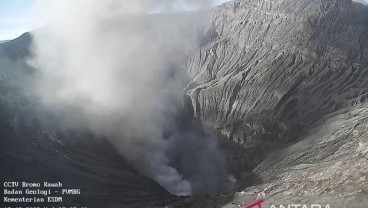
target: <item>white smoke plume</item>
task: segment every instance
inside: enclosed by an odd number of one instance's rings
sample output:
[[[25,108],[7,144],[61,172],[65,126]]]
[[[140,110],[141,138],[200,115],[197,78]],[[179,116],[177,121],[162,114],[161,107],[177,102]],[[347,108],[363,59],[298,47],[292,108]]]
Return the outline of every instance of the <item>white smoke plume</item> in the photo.
[[[36,8],[36,21],[48,21],[49,25],[34,32],[33,52],[35,57],[29,62],[41,72],[37,91],[46,107],[63,106],[82,109],[82,115],[88,122],[88,126],[97,134],[108,138],[125,159],[141,173],[152,178],[172,193],[178,195],[191,195],[196,182],[201,178],[195,175],[195,180],[187,179],[171,163],[172,147],[181,143],[185,144],[186,137],[176,142],[178,137],[171,139],[165,138],[163,129],[171,122],[167,115],[175,114],[176,108],[167,98],[167,91],[181,90],[185,78],[177,73],[170,74],[172,71],[183,72],[187,54],[196,47],[194,28],[206,20],[205,15],[194,14],[163,14],[162,12],[172,12],[204,9],[213,6],[213,1],[177,0],[64,0],[60,1],[41,1]],[[201,155],[201,165],[212,166],[208,156]],[[208,154],[221,154],[213,145],[209,145]],[[224,169],[224,161],[220,158],[214,164]],[[212,173],[204,173],[207,168],[203,168],[197,173],[203,175]],[[209,187],[219,189],[218,185],[210,185]],[[228,177],[221,172],[219,177]],[[219,168],[209,168],[211,172]],[[159,11],[162,14],[151,14]],[[204,188],[198,187],[203,192]],[[219,180],[215,176],[214,181]]]

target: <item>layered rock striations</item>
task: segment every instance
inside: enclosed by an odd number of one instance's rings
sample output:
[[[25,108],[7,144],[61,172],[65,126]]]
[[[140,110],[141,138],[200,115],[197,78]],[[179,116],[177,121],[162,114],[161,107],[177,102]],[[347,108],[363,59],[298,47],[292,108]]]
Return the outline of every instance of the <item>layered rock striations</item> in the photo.
[[[186,95],[182,97],[178,122],[182,124],[184,130],[200,123],[217,130],[225,137],[220,143],[226,154],[227,169],[237,178],[237,191],[234,196],[220,195],[198,197],[176,198],[161,188],[153,181],[136,173],[113,149],[103,138],[88,139],[96,137],[87,132],[74,132],[53,121],[53,113],[45,112],[20,89],[36,71],[25,64],[31,39],[26,35],[17,40],[0,44],[1,96],[1,122],[0,159],[5,168],[0,170],[0,177],[8,179],[22,178],[17,173],[30,170],[34,167],[42,168],[50,171],[35,173],[32,177],[60,179],[67,173],[71,175],[66,182],[77,183],[86,188],[89,198],[83,199],[97,206],[106,201],[111,201],[111,206],[154,207],[237,207],[254,201],[258,193],[266,193],[266,204],[329,204],[333,207],[366,207],[367,191],[368,137],[366,133],[368,124],[367,101],[368,91],[368,7],[349,0],[237,0],[222,5],[214,9],[211,21],[199,42],[200,46],[189,58],[187,66],[188,84],[183,90]]]
[[[256,163],[261,161],[266,153],[281,144],[289,143],[297,140],[302,133],[308,130],[323,117],[339,110],[357,105],[365,101],[368,93],[368,58],[368,8],[360,4],[347,0],[298,1],[292,0],[275,1],[269,0],[249,1],[244,0],[230,2],[217,8],[208,32],[212,35],[211,39],[191,57],[188,68],[188,73],[192,79],[187,88],[188,93],[192,100],[195,116],[205,123],[218,129],[233,142],[240,144],[251,153],[252,159],[245,161],[247,167],[252,168]],[[238,160],[244,160],[244,155]]]

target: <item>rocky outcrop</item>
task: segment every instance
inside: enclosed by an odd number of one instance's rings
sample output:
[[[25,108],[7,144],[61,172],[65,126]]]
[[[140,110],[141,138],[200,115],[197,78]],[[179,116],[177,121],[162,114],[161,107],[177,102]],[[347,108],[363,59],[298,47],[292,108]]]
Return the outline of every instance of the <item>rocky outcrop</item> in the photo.
[[[19,80],[25,80],[18,72],[32,74],[32,70],[12,54],[22,54],[22,60],[28,53],[4,49],[4,45],[14,43],[10,41],[0,45],[1,64],[2,80],[0,89],[2,94],[0,117],[1,136],[0,159],[5,168],[0,170],[0,177],[16,179],[16,172],[29,171],[33,166],[51,171],[34,173],[40,178],[49,177],[54,180],[63,177],[66,172],[72,175],[68,182],[86,187],[89,198],[85,199],[98,207],[107,207],[103,202],[112,201],[111,206],[160,207],[238,207],[254,201],[259,193],[265,192],[267,205],[294,204],[329,204],[333,207],[366,207],[368,194],[367,173],[368,136],[366,132],[368,124],[367,102],[368,89],[368,8],[349,0],[238,0],[221,5],[214,10],[211,23],[199,42],[201,47],[190,57],[187,68],[189,82],[182,97],[178,121],[184,130],[199,122],[219,131],[225,138],[220,145],[225,150],[228,168],[237,178],[238,191],[233,195],[219,195],[181,198],[173,197],[151,180],[136,173],[102,138],[86,144],[84,138],[94,137],[86,132],[72,132],[53,124],[48,128],[40,128],[43,120],[33,116],[35,112],[42,117],[51,117],[56,115],[40,113],[37,103],[29,103],[24,94],[18,92]],[[13,50],[24,50],[18,47],[6,45]],[[29,140],[26,135],[35,135]],[[16,161],[19,166],[8,161]],[[19,151],[12,152],[19,147]]]
[[[324,119],[324,122],[311,129],[308,133],[300,138],[300,141],[273,153],[254,170],[263,180],[262,185],[252,189],[258,189],[264,192],[268,195],[267,204],[292,204],[296,202],[302,202],[302,204],[330,204],[331,207],[349,207],[362,208],[367,206],[368,202],[368,184],[367,180],[368,166],[368,137],[367,133],[368,121],[367,103],[346,112],[341,112]]]
[[[195,116],[204,123],[217,129],[229,139],[221,145],[226,149],[229,168],[238,178],[238,191],[234,198],[225,195],[187,200],[191,207],[234,207],[244,206],[254,201],[260,193],[266,195],[265,207],[293,204],[309,206],[313,204],[329,205],[333,207],[366,207],[368,186],[366,181],[367,169],[367,135],[366,102],[368,90],[368,35],[368,8],[361,4],[346,0],[299,1],[291,0],[275,1],[269,0],[252,1],[240,0],[227,3],[216,9],[211,26],[207,33],[214,34],[210,40],[193,55],[188,65],[188,73],[192,79],[186,90],[191,98]]]
[[[367,133],[368,121],[367,103],[348,110],[342,110],[320,119],[324,121],[317,124],[295,143],[281,148],[268,155],[264,161],[253,170],[258,177],[257,184],[241,190],[235,193],[234,197],[223,195],[201,198],[188,199],[184,202],[180,201],[174,204],[173,208],[178,204],[188,203],[192,207],[201,207],[206,204],[210,207],[220,207],[233,208],[242,207],[256,201],[257,197],[264,194],[265,201],[262,207],[281,206],[296,205],[309,207],[313,204],[340,208],[366,208],[368,203],[368,180],[368,137]]]
[[[243,146],[250,154],[241,154],[237,162],[251,169],[270,151],[279,145],[292,142],[324,116],[341,109],[356,105],[366,100],[368,89],[368,36],[368,8],[349,0],[318,0],[306,1],[285,0],[281,1],[267,0],[248,1],[238,0],[222,5],[216,9],[209,31],[216,36],[193,55],[188,66],[188,73],[193,80],[186,88],[192,100],[196,117],[200,118],[203,122],[218,129],[232,141]],[[243,161],[246,156],[249,160]]]

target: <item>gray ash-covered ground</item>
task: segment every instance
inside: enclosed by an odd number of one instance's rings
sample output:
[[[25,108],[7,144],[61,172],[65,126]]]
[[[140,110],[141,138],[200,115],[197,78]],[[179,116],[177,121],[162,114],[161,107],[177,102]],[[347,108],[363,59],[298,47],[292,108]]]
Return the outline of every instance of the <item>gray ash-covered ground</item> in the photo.
[[[367,109],[368,81],[368,7],[348,0],[236,0],[213,9],[211,21],[203,35],[200,48],[189,56],[187,67],[188,85],[182,90],[185,110],[180,121],[186,123],[198,123],[221,134],[220,146],[225,153],[227,170],[237,178],[235,189],[232,193],[185,197],[172,196],[151,179],[141,176],[120,157],[104,138],[97,138],[88,132],[74,132],[55,122],[53,113],[46,112],[21,89],[38,70],[27,67],[25,60],[29,54],[28,47],[31,41],[29,34],[0,45],[1,97],[0,121],[1,135],[0,146],[1,178],[5,180],[64,180],[66,184],[83,187],[86,193],[69,204],[82,204],[87,201],[94,207],[238,207],[255,201],[258,194],[264,192],[266,196],[265,206],[284,204],[328,204],[332,207],[342,207],[361,208],[368,207],[368,113]]]

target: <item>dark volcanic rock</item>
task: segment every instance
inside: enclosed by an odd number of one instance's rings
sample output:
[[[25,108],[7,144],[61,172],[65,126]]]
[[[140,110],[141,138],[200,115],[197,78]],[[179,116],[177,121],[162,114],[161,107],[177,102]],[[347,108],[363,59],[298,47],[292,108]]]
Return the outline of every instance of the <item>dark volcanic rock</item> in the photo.
[[[217,129],[230,140],[222,145],[227,151],[229,168],[238,178],[239,190],[245,180],[255,180],[252,172],[258,176],[257,185],[236,194],[232,202],[224,207],[237,207],[254,201],[258,193],[265,192],[267,205],[292,204],[329,204],[333,207],[367,207],[366,156],[366,130],[367,122],[365,113],[368,83],[368,8],[349,0],[334,0],[310,1],[284,0],[280,1],[266,0],[237,0],[218,7],[214,14],[210,29],[211,33],[216,35],[193,55],[189,63],[188,73],[192,79],[186,90],[191,98],[195,116],[208,125]],[[215,197],[206,201],[214,207],[221,206],[215,202],[224,197]]]
[[[348,0],[318,0],[307,1],[285,0],[281,1],[263,0],[251,1],[239,0],[222,5],[216,9],[211,26],[212,33],[218,35],[212,41],[201,47],[191,59],[188,72],[192,80],[187,89],[194,107],[195,115],[207,124],[216,128],[233,141],[242,145],[247,150],[251,151],[249,163],[261,161],[266,153],[281,144],[294,141],[324,116],[341,109],[353,106],[365,100],[368,83],[368,45],[368,8]],[[251,164],[245,167],[255,167]]]
[[[17,38],[18,39],[2,42],[0,42],[1,43],[0,48],[0,57],[3,58],[8,58],[14,61],[18,59],[23,59],[29,56],[30,54],[29,48],[31,44],[32,39],[30,33],[24,33],[24,34]]]
[[[86,206],[94,208],[109,207],[149,207],[156,206],[160,207],[167,202],[175,198],[151,179],[138,174],[115,150],[104,138],[98,138],[94,135],[82,130],[78,132],[74,131],[63,123],[59,123],[62,112],[45,110],[40,103],[25,90],[30,84],[35,71],[26,64],[25,60],[29,54],[30,36],[28,33],[19,38],[0,45],[0,133],[0,180],[2,185],[4,181],[35,182],[62,182],[64,188],[81,189],[81,195],[64,197],[62,206]],[[30,202],[25,204],[11,204],[31,206]],[[32,204],[39,206],[43,204]]]
[[[12,41],[0,45],[1,69],[2,74],[0,124],[1,132],[0,161],[6,168],[0,170],[0,176],[4,178],[16,176],[15,172],[26,171],[34,165],[51,171],[36,173],[35,177],[61,178],[68,172],[74,172],[68,182],[79,184],[86,188],[90,200],[96,204],[109,200],[128,206],[147,207],[166,205],[170,207],[221,207],[234,208],[254,201],[258,193],[266,193],[266,204],[329,204],[333,207],[346,207],[359,208],[367,207],[368,147],[367,135],[368,119],[367,107],[368,83],[368,7],[349,0],[237,0],[218,7],[214,11],[211,24],[199,40],[200,47],[190,58],[187,69],[190,82],[184,91],[188,94],[182,97],[181,121],[183,129],[192,127],[193,123],[198,122],[217,130],[228,139],[219,144],[226,150],[228,168],[237,178],[239,191],[233,196],[220,195],[184,198],[174,198],[152,181],[135,173],[113,150],[103,139],[97,139],[89,144],[84,143],[84,137],[94,137],[84,132],[75,133],[53,125],[49,128],[39,128],[43,121],[32,113],[40,111],[35,103],[29,103],[22,93],[14,89],[22,88],[21,80],[26,80],[17,72],[32,71],[20,62],[13,62],[15,53],[22,59],[29,54]],[[21,144],[26,144],[15,153],[11,151]],[[22,40],[26,45],[29,40],[24,36]],[[28,141],[25,135],[34,135]],[[10,160],[22,165],[10,164]],[[96,187],[102,188],[96,193]],[[169,18],[165,15],[158,18]]]

